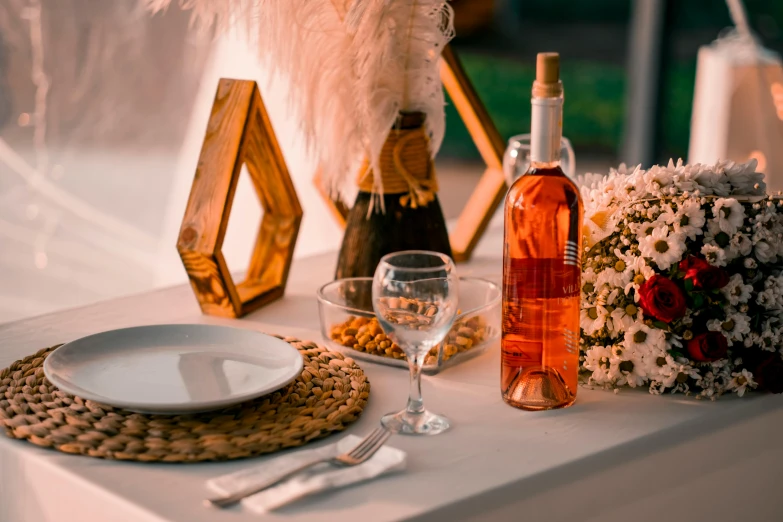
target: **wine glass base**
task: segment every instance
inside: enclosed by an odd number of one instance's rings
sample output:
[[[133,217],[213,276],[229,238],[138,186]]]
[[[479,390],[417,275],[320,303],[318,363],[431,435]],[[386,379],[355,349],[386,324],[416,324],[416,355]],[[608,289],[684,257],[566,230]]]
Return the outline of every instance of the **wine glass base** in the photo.
[[[398,413],[388,414],[381,418],[381,424],[390,431],[394,433],[406,435],[434,435],[439,434],[449,429],[450,425],[449,421],[445,417],[426,411],[418,413],[412,413],[405,410]]]

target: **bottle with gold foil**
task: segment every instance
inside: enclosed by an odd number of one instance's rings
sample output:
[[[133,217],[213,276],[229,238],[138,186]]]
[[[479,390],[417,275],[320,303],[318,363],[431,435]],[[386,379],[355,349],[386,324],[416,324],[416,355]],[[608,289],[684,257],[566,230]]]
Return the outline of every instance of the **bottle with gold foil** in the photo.
[[[528,410],[545,410],[570,406],[576,398],[579,359],[579,319],[582,239],[581,228],[583,209],[578,188],[564,173],[560,166],[562,123],[563,89],[559,76],[559,55],[555,53],[540,53],[537,57],[536,77],[532,91],[531,146],[531,162],[528,171],[514,182],[506,195],[505,208],[501,360],[501,390],[503,398],[509,405]]]

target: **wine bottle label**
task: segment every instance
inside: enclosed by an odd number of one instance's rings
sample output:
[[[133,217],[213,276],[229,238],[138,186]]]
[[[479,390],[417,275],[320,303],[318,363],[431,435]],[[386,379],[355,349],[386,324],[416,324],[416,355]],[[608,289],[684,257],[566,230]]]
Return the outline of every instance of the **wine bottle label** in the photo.
[[[531,125],[531,162],[548,163],[560,160],[562,128],[562,98],[534,98],[530,99],[532,104]]]
[[[540,299],[567,298],[579,295],[581,270],[578,262],[573,262],[574,258],[556,259],[542,259],[529,258],[525,259],[508,259],[504,267],[506,299]]]

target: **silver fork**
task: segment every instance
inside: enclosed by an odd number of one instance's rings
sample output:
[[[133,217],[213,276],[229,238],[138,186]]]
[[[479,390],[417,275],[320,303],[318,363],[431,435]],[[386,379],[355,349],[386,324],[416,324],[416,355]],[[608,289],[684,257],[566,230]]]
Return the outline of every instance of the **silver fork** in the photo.
[[[333,457],[322,459],[302,465],[264,483],[247,488],[230,495],[205,500],[205,505],[223,508],[236,504],[244,498],[262,491],[277,484],[313,466],[324,463],[340,467],[350,467],[358,465],[366,461],[379,450],[392,433],[383,427],[379,427],[362,440],[357,446],[345,453]]]

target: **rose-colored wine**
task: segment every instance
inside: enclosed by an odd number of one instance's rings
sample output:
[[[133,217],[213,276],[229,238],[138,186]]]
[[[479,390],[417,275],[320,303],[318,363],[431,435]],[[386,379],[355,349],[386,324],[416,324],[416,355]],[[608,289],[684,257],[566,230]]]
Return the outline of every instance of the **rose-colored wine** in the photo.
[[[505,206],[505,223],[501,381],[502,398],[513,406],[525,409],[540,410],[566,407],[574,402],[577,389],[578,365],[582,205],[578,189],[559,167],[562,103],[562,86],[559,81],[558,56],[547,53],[539,56],[536,81],[533,91],[533,116],[531,138],[531,168],[514,183],[507,194]]]

